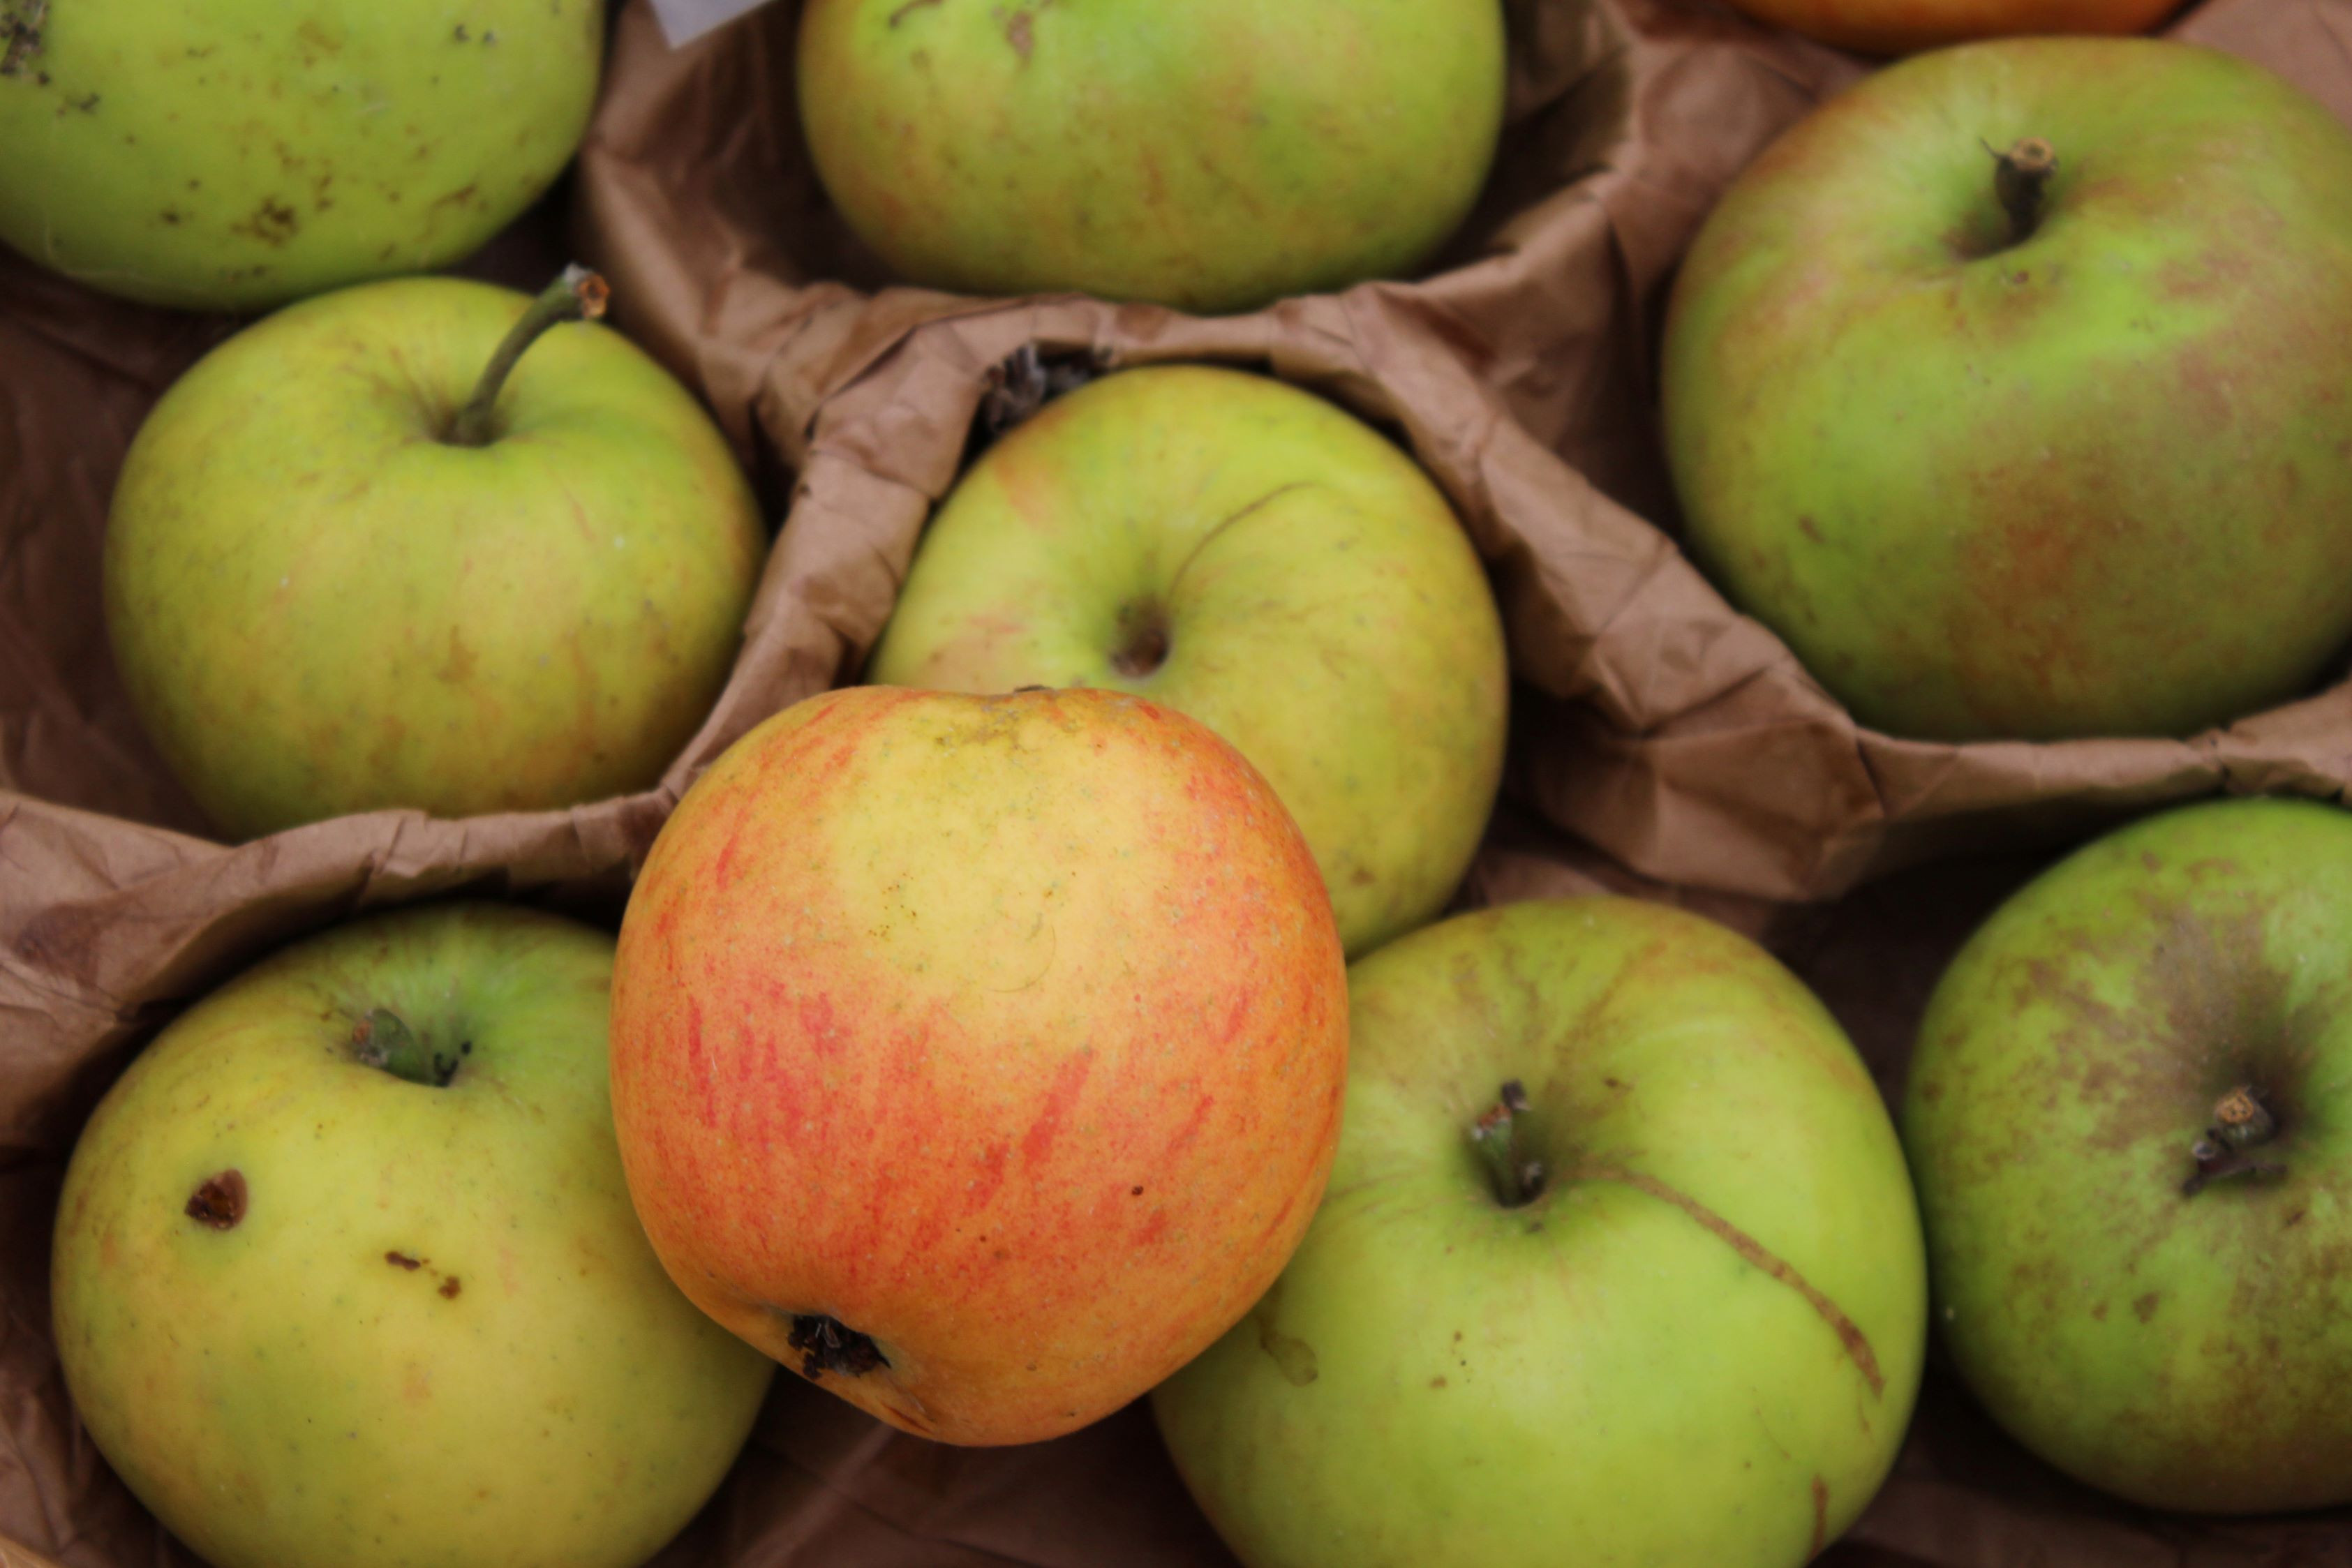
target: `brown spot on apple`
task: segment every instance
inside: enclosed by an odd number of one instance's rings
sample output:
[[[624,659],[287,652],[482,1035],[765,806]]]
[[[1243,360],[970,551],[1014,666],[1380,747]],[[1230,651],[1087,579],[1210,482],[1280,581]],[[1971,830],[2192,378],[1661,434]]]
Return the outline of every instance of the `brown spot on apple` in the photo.
[[[455,1300],[462,1291],[462,1281],[458,1276],[451,1275],[446,1277],[439,1287],[437,1292],[443,1299]]]
[[[184,1213],[213,1229],[226,1230],[236,1227],[247,1207],[247,1187],[240,1171],[231,1167],[202,1182],[189,1199]]]
[[[384,1260],[389,1264],[409,1271],[415,1271],[423,1266],[423,1260],[394,1249],[385,1252]]]
[[[2146,1323],[2152,1320],[2159,1305],[2160,1293],[2152,1291],[2137,1298],[2132,1303],[2135,1313],[2142,1323]]]
[[[1817,1474],[1811,1479],[1811,1486],[1814,1521],[1809,1557],[1818,1556],[1826,1545],[1827,1538],[1828,1490],[1825,1479]]]

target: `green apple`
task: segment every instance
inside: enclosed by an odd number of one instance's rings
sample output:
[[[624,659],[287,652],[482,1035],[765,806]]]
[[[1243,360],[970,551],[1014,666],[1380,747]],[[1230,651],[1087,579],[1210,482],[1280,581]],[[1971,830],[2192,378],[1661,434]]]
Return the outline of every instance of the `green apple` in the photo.
[[[252,308],[390,274],[432,269],[462,258],[510,222],[551,183],[584,131],[596,90],[604,16],[600,0],[443,0],[425,5],[307,0],[298,8],[267,0],[0,0],[0,241],[88,286],[152,303],[205,308]]]
[[[1767,622],[1861,722],[1901,735],[1948,738],[2191,734],[2303,691],[2352,637],[2352,136],[2320,106],[2252,63],[2159,39],[2005,39],[1922,55],[1870,78],[1791,130],[1748,169],[1712,214],[1679,275],[1666,330],[1663,393],[1666,442],[1694,553],[1738,605]]]
[[[2223,1513],[2297,1510],[2352,1502],[2352,1429],[2343,1398],[2352,1370],[2352,814],[2311,801],[2242,800],[2187,807],[2142,821],[2082,849],[2015,894],[1969,942],[1933,993],[1911,1070],[1903,1118],[1927,1225],[1938,1329],[1958,1369],[1990,1413],[2033,1452],[2088,1483],[2151,1507]]]
[[[510,906],[456,904],[352,923],[289,948],[239,976],[184,1013],[138,1057],[89,1120],[66,1173],[52,1254],[55,1331],[69,1394],[97,1448],[163,1524],[215,1568],[634,1568],[683,1525],[719,1482],[750,1429],[771,1364],[698,1312],[668,1281],[634,1217],[615,1143],[605,1073],[613,939],[572,922]]]
[[[1451,235],[1477,199],[1497,145],[1507,90],[1504,9],[1497,0],[1230,0],[966,3],[962,0],[810,0],[803,9],[797,55],[798,96],[811,154],[825,189],[850,226],[898,272],[916,283],[971,292],[1010,294],[1072,290],[1217,313],[1406,272]]]
[[[1832,1019],[1801,983],[1755,945],[1694,915],[1632,900],[1589,899],[1516,904],[1447,920],[1359,962],[1350,974],[1350,1064],[1340,1144],[1323,1206],[1280,1281],[1242,1324],[1156,1391],[1153,1406],[1181,1473],[1219,1531],[1250,1568],[1633,1568],[1633,1564],[1794,1568],[1856,1518],[1892,1465],[1916,1392],[1926,1334],[1926,1280],[1916,1211],[1892,1124],[1869,1075]]]
[[[1323,400],[1266,378],[1199,365],[1121,371],[1055,401],[988,451],[960,481],[929,526],[867,673],[877,683],[987,694],[1036,685],[1106,686],[1143,695],[1201,720],[1240,749],[1272,784],[1316,852],[1350,955],[1433,918],[1454,889],[1476,848],[1500,781],[1509,682],[1500,621],[1478,559],[1442,495],[1409,459],[1370,429]]]
[[[698,727],[730,673],[765,546],[757,507],[723,438],[694,399],[650,359],[608,329],[562,325],[514,363],[532,334],[577,300],[561,286],[533,308],[513,292],[456,279],[404,279],[348,289],[285,309],[218,347],[172,387],[137,434],[113,497],[103,562],[107,629],[135,708],[173,770],[220,827],[241,838],[353,810],[405,806],[445,816],[558,808],[651,787]]]

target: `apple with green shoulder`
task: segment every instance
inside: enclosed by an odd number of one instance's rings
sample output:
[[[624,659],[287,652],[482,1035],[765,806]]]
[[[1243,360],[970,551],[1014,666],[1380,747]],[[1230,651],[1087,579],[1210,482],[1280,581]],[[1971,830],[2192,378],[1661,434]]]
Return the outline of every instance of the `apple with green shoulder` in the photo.
[[[1445,920],[1359,961],[1350,973],[1352,1030],[1344,1129],[1324,1205],[1280,1280],[1240,1325],[1154,1393],[1154,1409],[1180,1471],[1218,1531],[1250,1568],[1532,1568],[1563,1562],[1795,1568],[1859,1515],[1894,1462],[1915,1399],[1926,1338],[1926,1282],[1916,1210],[1890,1118],[1864,1066],[1820,1002],[1762,949],[1718,925],[1664,905],[1597,898],[1514,904]]]
[[[1443,495],[1408,457],[1361,422],[1318,397],[1268,378],[1212,366],[1176,365],[1121,371],[1054,401],[989,449],[961,479],[929,526],[866,673],[874,682],[985,694],[1035,685],[1095,686],[1134,693],[1196,717],[1238,747],[1274,787],[1316,852],[1349,952],[1358,955],[1435,916],[1457,886],[1480,841],[1502,776],[1508,702],[1507,659],[1500,620],[1480,560]]]
[[[1076,291],[1214,314],[1405,273],[1440,246],[1467,215],[1485,182],[1500,134],[1507,89],[1504,7],[1497,0],[1292,0],[1276,6],[1247,0],[1118,0],[1075,5],[1043,0],[985,5],[949,0],[811,0],[802,10],[796,64],[800,110],[815,171],[848,225],[905,278],[925,286],[994,295]]]
[[[1968,943],[1934,992],[1909,1073],[1903,1123],[1926,1218],[1938,1331],[1959,1372],[1990,1414],[2040,1457],[2090,1484],[2155,1509],[2235,1513],[2301,1510],[2352,1502],[2352,1434],[2341,1396],[2352,1374],[2352,813],[2317,802],[2248,800],[2185,807],[2141,821],[2082,848],[2012,896]]]
[[[605,1066],[613,939],[575,923],[512,906],[454,904],[358,921],[289,947],[224,985],[166,1028],[108,1092],[77,1142],[61,1196],[52,1258],[54,1330],[69,1394],[97,1448],[163,1524],[216,1568],[374,1568],[428,1562],[454,1568],[634,1568],[677,1531],[718,1486],[748,1433],[772,1369],[694,1308],[666,1278],[632,1212],[613,1132]]]
[[[678,1285],[713,1317],[822,1386],[908,1432],[963,1445],[1034,1442],[1077,1428],[1137,1398],[1234,1322],[1274,1279],[1314,1211],[1337,1139],[1347,1048],[1346,981],[1339,944],[1312,857],[1274,793],[1234,748],[1184,716],[1122,694],[1086,690],[982,696],[857,686],[802,702],[746,735],[694,785],[655,843],[624,919],[614,990],[613,1106],[627,1177],[650,1239]]]
[[[1711,215],[1679,274],[1666,329],[1663,389],[1665,441],[1693,552],[1737,605],[1766,622],[1861,723],[1899,735],[1946,739],[2192,734],[2303,692],[2352,641],[2352,135],[2319,105],[2253,64],[2189,44],[2136,38],[2019,38],[1961,46],[1900,61],[1815,110],[1749,166]]]
[[[458,262],[511,223],[556,180],[585,131],[595,97],[605,28],[603,0],[466,0],[441,6],[306,0],[298,14],[264,0],[0,0],[0,242],[88,287],[154,304],[195,308],[251,310],[385,276],[430,270]]]
[[[536,301],[488,285],[446,278],[404,279],[349,289],[289,308],[234,337],[193,367],[159,402],[131,444],[111,503],[102,571],[108,632],[133,706],[172,770],[220,828],[243,838],[352,811],[404,806],[447,817],[566,807],[651,787],[698,727],[730,671],[766,544],[756,504],[722,436],[692,396],[650,358],[603,326],[559,324],[602,309],[602,280],[575,269]]]

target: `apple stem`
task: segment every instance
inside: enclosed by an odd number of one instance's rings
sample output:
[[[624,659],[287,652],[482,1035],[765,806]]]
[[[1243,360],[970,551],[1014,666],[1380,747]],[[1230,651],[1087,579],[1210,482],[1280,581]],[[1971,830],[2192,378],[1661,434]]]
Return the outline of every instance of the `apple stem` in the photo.
[[[2211,1124],[2195,1142],[2190,1151],[2197,1168],[2182,1186],[2183,1197],[2192,1197],[2212,1182],[2245,1175],[2262,1178],[2284,1176],[2284,1165],[2259,1160],[2244,1152],[2270,1142],[2277,1134],[2277,1124],[2262,1091],[2249,1084],[2232,1089],[2216,1103]]]
[[[2053,146],[2044,139],[2028,137],[2016,141],[2007,151],[1995,152],[1995,193],[2010,222],[2010,242],[2013,246],[2031,237],[2038,227],[2046,186],[2058,169],[2058,160]]]
[[[498,346],[469,398],[455,416],[446,439],[449,444],[472,447],[487,445],[494,439],[493,413],[505,383],[520,357],[546,330],[562,321],[599,319],[604,313],[611,291],[600,274],[575,264],[567,267],[558,279],[535,298]]]
[[[1512,1080],[1501,1085],[1497,1103],[1480,1115],[1470,1129],[1470,1137],[1488,1166],[1497,1198],[1505,1207],[1518,1207],[1531,1201],[1544,1190],[1547,1173],[1541,1162],[1527,1155],[1520,1146],[1520,1125],[1530,1107],[1521,1081]]]

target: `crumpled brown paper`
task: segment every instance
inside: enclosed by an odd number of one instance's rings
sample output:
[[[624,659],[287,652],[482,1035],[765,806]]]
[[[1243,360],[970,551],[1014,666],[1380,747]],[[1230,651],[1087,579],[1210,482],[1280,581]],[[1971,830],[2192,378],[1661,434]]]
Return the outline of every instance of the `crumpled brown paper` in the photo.
[[[1758,625],[1729,614],[1651,520],[1671,520],[1650,430],[1649,357],[1670,267],[1721,184],[1778,130],[1863,65],[1759,32],[1704,0],[1610,0],[1595,20],[1570,0],[1516,0],[1512,149],[1486,204],[1434,274],[1213,322],[1080,301],[996,302],[889,289],[832,221],[797,155],[787,97],[788,6],[669,56],[632,5],[579,183],[579,235],[620,287],[620,320],[708,394],[772,501],[793,496],[732,684],[703,731],[656,790],[567,813],[446,822],[379,812],[230,849],[210,842],[140,741],[105,664],[93,574],[105,490],[140,412],[226,324],[112,306],[0,258],[0,1533],[72,1568],[188,1563],[114,1479],[72,1421],[47,1340],[47,1238],[64,1156],[89,1106],[162,1019],[270,946],[362,907],[457,891],[528,895],[610,921],[634,862],[692,771],[767,711],[854,675],[886,614],[930,505],[951,483],[992,368],[1023,345],[1146,361],[1199,357],[1260,366],[1334,397],[1398,434],[1444,486],[1493,570],[1521,682],[1515,777],[1463,902],[1611,890],[1682,902],[1766,939],[1825,995],[1892,1089],[1927,988],[1970,925],[2032,867],[1978,857],[1888,877],[1833,904],[1789,905],[1904,860],[1997,841],[2079,833],[2101,812],[2220,785],[2224,745],[1906,748],[1856,733]],[[784,1378],[720,1496],[657,1561],[664,1568],[1231,1566],[1177,1482],[1141,1406],[1055,1443],[1012,1450],[950,1450],[888,1431],[818,1391]],[[1837,1567],[2278,1568],[2352,1562],[2352,1515],[2231,1525],[2163,1521],[2091,1497],[2024,1458],[1938,1376],[1886,1493],[1824,1561]],[[2352,0],[2215,0],[2187,30],[2277,64],[2352,117]],[[2241,728],[2233,779],[2256,787],[2333,789],[2350,750],[2330,695]]]

